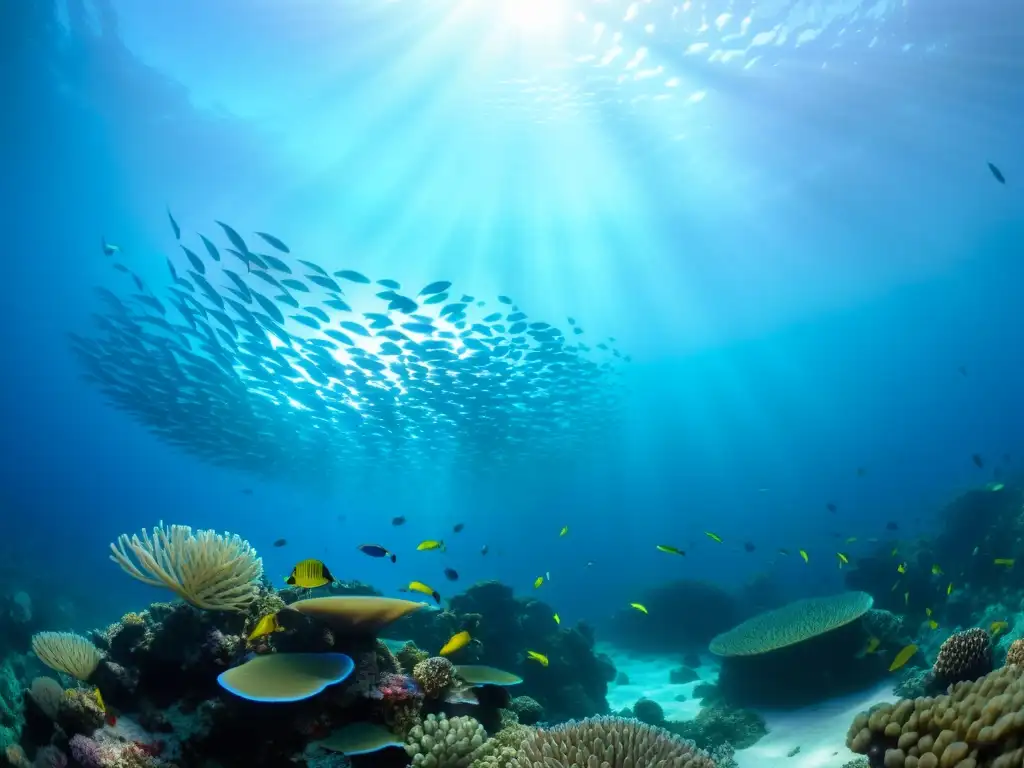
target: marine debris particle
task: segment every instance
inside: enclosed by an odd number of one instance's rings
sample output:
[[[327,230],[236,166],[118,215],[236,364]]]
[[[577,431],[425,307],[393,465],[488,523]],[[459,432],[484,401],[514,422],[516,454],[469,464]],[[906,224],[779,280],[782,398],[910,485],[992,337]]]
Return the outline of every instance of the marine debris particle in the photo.
[[[92,334],[69,334],[86,375],[118,409],[128,412],[159,438],[207,462],[296,483],[324,485],[325,479],[430,467],[445,459],[473,471],[508,471],[514,464],[559,461],[598,441],[619,423],[625,392],[621,374],[629,358],[609,342],[566,333],[553,324],[526,318],[507,324],[493,301],[430,303],[421,296],[404,295],[397,280],[376,280],[352,269],[329,270],[313,261],[294,258],[295,246],[265,232],[244,237],[241,230],[221,222],[205,234],[190,237],[175,221],[172,234],[182,240],[167,259],[126,252],[98,256],[114,266],[112,288],[96,288],[100,302]],[[144,284],[129,267],[166,262],[166,282]],[[447,280],[425,286],[428,298],[444,295],[436,292]],[[400,287],[377,292],[379,285]]]

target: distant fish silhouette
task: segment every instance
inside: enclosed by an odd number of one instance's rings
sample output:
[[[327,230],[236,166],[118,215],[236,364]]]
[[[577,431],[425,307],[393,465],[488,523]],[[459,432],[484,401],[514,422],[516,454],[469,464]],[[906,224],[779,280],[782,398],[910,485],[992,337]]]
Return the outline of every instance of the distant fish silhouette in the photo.
[[[979,468],[983,468],[984,464],[983,459],[980,454],[976,453],[972,455],[972,460],[975,465]]]
[[[836,513],[837,509],[837,508],[836,504],[830,502],[826,506],[829,512],[834,513]]]
[[[1006,182],[1005,178],[1000,169],[996,167],[993,163],[989,162],[987,164],[990,171],[994,177],[999,183],[1003,184],[1007,183]]]

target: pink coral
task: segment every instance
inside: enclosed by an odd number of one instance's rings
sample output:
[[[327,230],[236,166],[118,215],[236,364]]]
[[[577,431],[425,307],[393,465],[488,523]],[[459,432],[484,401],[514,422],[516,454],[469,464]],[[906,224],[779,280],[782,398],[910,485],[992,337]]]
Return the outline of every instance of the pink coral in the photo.
[[[73,758],[85,768],[156,768],[163,764],[153,753],[155,749],[130,742],[107,740],[97,740],[78,734],[70,740],[70,750]]]
[[[376,689],[369,695],[373,698],[392,703],[411,700],[417,698],[422,698],[422,693],[414,679],[406,675],[391,673],[386,673],[380,676]]]

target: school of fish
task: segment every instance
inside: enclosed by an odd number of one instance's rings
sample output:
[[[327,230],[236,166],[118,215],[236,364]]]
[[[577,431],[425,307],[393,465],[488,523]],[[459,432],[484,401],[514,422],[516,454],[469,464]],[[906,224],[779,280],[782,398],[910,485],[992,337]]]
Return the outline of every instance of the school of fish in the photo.
[[[449,281],[437,281],[408,293],[393,279],[372,280],[354,269],[330,271],[313,261],[296,258],[283,240],[262,232],[246,240],[231,226],[217,221],[223,241],[201,234],[191,244],[169,211],[176,251],[166,262],[167,282],[149,285],[138,273],[153,271],[104,237],[101,251],[119,275],[123,289],[96,288],[103,309],[94,314],[95,333],[69,335],[86,375],[115,407],[131,414],[161,439],[209,463],[315,487],[378,470],[426,468],[444,458],[460,469],[489,468],[506,471],[517,462],[561,460],[605,434],[618,420],[624,393],[622,371],[629,358],[616,348],[614,338],[587,344],[583,329],[570,317],[565,330],[528,316],[509,297],[499,296],[495,305],[454,291]]]

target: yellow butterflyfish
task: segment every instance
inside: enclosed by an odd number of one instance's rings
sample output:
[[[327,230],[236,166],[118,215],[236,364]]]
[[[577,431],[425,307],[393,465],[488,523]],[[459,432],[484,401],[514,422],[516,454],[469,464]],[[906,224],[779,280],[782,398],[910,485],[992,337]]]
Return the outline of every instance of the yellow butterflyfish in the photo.
[[[539,576],[534,580],[533,585],[534,589],[540,588],[544,582],[544,576]]]
[[[809,556],[808,554],[805,550],[801,549],[799,551],[800,556],[801,556],[805,563],[809,563]]]
[[[468,631],[462,631],[452,636],[446,644],[439,651],[439,656],[445,656],[455,652],[467,646],[471,641],[471,637]]]
[[[848,558],[845,554],[841,552],[836,552],[837,556],[839,560],[839,565],[840,569],[844,564],[849,564]]]
[[[529,658],[538,662],[544,667],[549,667],[549,660],[547,656],[538,652],[530,650],[527,650],[526,653]]]
[[[309,589],[320,587],[332,583],[335,579],[327,567],[322,561],[315,559],[308,559],[300,562],[295,566],[285,581],[288,585]]]
[[[1008,622],[1004,621],[993,621],[990,626],[990,631],[994,634],[992,635],[998,636],[1002,632],[1006,630],[1009,626]]]
[[[918,650],[918,646],[914,644],[909,644],[899,651],[888,669],[891,672],[895,671],[903,666],[915,655]]]
[[[939,625],[937,621],[933,619],[932,619],[927,622],[927,623],[931,630],[938,630]]]
[[[953,590],[953,584],[954,583],[950,582],[947,587],[946,593],[948,597],[951,594]]]
[[[101,712],[106,713],[105,703],[99,688],[98,687],[93,690],[93,694],[96,702]]]
[[[942,575],[943,572],[940,566],[934,563],[930,571],[934,575]]]
[[[722,538],[715,533],[708,531],[704,531],[705,535],[714,541],[718,543],[722,543]]]
[[[925,612],[926,612],[926,616],[931,617],[933,612],[931,608],[930,607],[926,607]]]
[[[630,603],[630,607],[645,614],[649,614],[647,608],[643,605],[639,603]]]
[[[866,654],[870,654],[875,652],[879,646],[881,641],[877,637],[871,636],[868,641],[867,645],[864,652]]]
[[[906,572],[906,563],[900,563],[897,568],[898,573],[903,574],[907,573]]]

